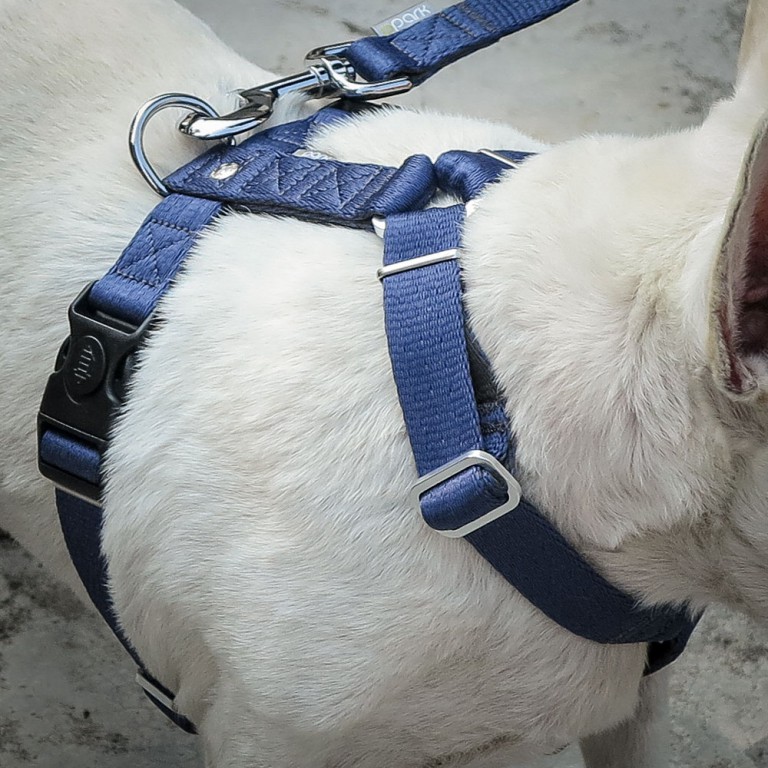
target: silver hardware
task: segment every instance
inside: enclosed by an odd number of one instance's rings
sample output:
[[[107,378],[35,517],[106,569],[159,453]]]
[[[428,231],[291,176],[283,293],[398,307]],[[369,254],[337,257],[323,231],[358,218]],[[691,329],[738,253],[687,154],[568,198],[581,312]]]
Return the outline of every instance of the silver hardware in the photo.
[[[304,60],[308,65],[323,58],[341,56],[345,53],[348,48],[353,44],[354,40],[348,41],[322,46],[310,50],[306,55]]]
[[[170,93],[161,95],[150,100],[140,107],[132,121],[129,132],[129,147],[131,156],[138,170],[153,190],[162,196],[167,196],[169,191],[146,157],[143,141],[145,128],[149,120],[158,112],[165,109],[178,107],[191,108],[212,118],[218,117],[216,110],[206,102],[192,95],[176,93]]]
[[[438,533],[449,538],[458,538],[463,537],[514,510],[519,504],[522,494],[519,483],[497,459],[487,452],[476,450],[468,452],[419,479],[413,486],[410,497],[410,501],[420,513],[420,498],[425,492],[465,470],[474,466],[482,467],[494,473],[504,482],[508,496],[507,501],[488,513],[465,525],[453,530],[445,530],[431,529]]]
[[[216,180],[225,180],[232,177],[240,168],[240,164],[233,162],[223,164],[210,173],[210,177]]]
[[[256,129],[269,118],[278,99],[292,93],[303,93],[313,99],[345,97],[351,99],[374,99],[390,96],[410,90],[413,84],[407,77],[379,82],[367,82],[359,78],[352,65],[343,55],[352,42],[344,42],[314,49],[306,55],[308,70],[249,89],[238,91],[243,104],[234,112],[221,116],[198,109],[189,114],[180,122],[179,129],[186,134],[203,140],[212,140],[232,137]]]
[[[377,270],[377,278],[381,281],[390,276],[404,272],[429,266],[446,261],[458,259],[458,249],[450,249],[439,252],[433,253],[383,266]]]
[[[139,171],[152,188],[163,197],[168,194],[167,188],[146,158],[143,145],[144,129],[149,119],[160,110],[172,107],[186,107],[192,110],[180,121],[179,130],[184,134],[203,140],[226,140],[233,144],[235,136],[255,130],[271,116],[276,103],[281,97],[294,93],[302,93],[313,99],[342,97],[361,100],[382,98],[410,90],[413,84],[408,78],[400,78],[379,82],[367,82],[359,78],[354,68],[343,55],[351,43],[345,42],[314,49],[307,54],[308,70],[254,88],[239,91],[241,106],[230,114],[220,115],[206,102],[192,95],[173,93],[160,95],[144,104],[135,115],[130,128],[129,143],[131,155]]]
[[[141,670],[138,670],[134,679],[140,687],[149,694],[150,697],[155,700],[174,713],[179,714],[175,700],[161,691],[142,674]]]
[[[480,149],[478,153],[485,155],[494,159],[508,166],[508,167],[516,169],[520,167],[520,163],[504,156],[498,153],[488,149]]]
[[[383,239],[385,233],[386,227],[386,218],[379,216],[372,216],[372,225],[375,233],[378,237]]]
[[[337,60],[330,71],[323,66],[315,64],[303,72],[267,83],[254,88],[239,91],[239,96],[243,105],[233,112],[222,116],[213,116],[192,112],[180,124],[179,129],[185,134],[204,140],[212,140],[230,137],[256,129],[269,118],[278,99],[291,93],[305,93],[314,98],[319,98],[329,95],[337,95],[337,89],[331,78],[331,71],[348,76],[352,76],[353,71],[346,61]]]
[[[235,111],[224,116],[212,115],[199,112],[189,113],[179,124],[179,129],[182,133],[201,140],[216,140],[233,136],[253,130],[262,124],[272,114],[272,103],[266,100],[262,103],[258,103],[255,99]]]
[[[104,503],[100,500],[97,500],[82,493],[79,493],[71,488],[55,482],[53,484],[54,488],[89,504],[98,508],[102,508]]]
[[[368,100],[387,97],[407,92],[414,86],[410,79],[403,77],[385,81],[375,82],[358,81],[338,72],[336,65],[338,61],[347,61],[343,59],[321,57],[320,61],[326,70],[332,83],[336,86],[338,94],[350,99]]]

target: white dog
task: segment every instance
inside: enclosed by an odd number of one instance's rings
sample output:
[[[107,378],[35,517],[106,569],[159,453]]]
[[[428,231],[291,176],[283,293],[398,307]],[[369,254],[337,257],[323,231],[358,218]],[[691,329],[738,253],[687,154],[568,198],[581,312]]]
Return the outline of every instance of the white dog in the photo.
[[[558,627],[516,593],[470,546],[431,533],[406,502],[416,474],[391,373],[377,279],[382,243],[372,234],[252,215],[230,215],[202,240],[162,307],[166,321],[149,340],[109,457],[104,539],[116,605],[128,634],[152,672],[178,695],[179,708],[198,725],[208,766],[219,768],[347,766],[512,765],[580,739],[589,768],[659,768],[665,764],[664,673],[643,680],[645,646],[598,646]],[[485,194],[467,226],[462,259],[471,323],[502,385],[517,438],[522,489],[609,579],[649,603],[687,601],[696,609],[718,601],[768,620],[768,130],[761,117],[768,102],[768,0],[753,2],[735,97],[717,105],[701,128],[652,139],[589,137],[548,149]],[[1,118],[0,284],[3,292],[0,358],[0,524],[65,581],[79,589],[58,528],[51,487],[36,471],[35,414],[56,350],[66,334],[66,306],[84,284],[105,272],[157,200],[134,171],[123,145],[134,106],[159,91],[193,91],[222,109],[233,108],[232,89],[270,77],[230,52],[185,12],[161,0],[55,2],[5,1],[0,19]],[[409,154],[489,147],[544,150],[512,129],[475,120],[395,111],[365,116],[321,136],[314,148],[340,159],[397,165]],[[170,170],[196,150],[173,129],[170,117],[148,151]]]

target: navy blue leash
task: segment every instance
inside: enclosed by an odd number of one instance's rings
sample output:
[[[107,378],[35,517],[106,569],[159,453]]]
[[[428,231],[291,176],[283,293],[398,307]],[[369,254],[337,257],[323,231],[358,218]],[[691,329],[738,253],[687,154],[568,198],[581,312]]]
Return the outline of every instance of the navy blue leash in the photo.
[[[131,145],[138,168],[156,191],[165,193],[163,184],[144,156],[141,136],[147,120],[158,110],[175,105],[194,109],[180,124],[181,131],[197,138],[211,140],[229,138],[255,129],[271,115],[276,101],[290,93],[302,93],[311,98],[341,99],[359,103],[385,98],[408,91],[454,61],[555,14],[573,4],[578,0],[468,0],[430,15],[423,9],[418,23],[384,37],[368,37],[352,42],[334,44],[311,50],[306,57],[309,67],[306,71],[240,92],[243,104],[232,113],[221,116],[208,104],[193,96],[178,94],[165,94],[149,101],[139,110],[131,130]]]
[[[481,48],[489,46],[502,38],[541,21],[574,4],[578,0],[467,0],[437,13],[410,27],[386,37],[368,37],[354,42],[343,53],[358,73],[371,82],[387,80],[397,76],[406,76],[414,85],[422,82],[449,64]]]
[[[514,476],[515,457],[504,405],[496,389],[490,365],[468,329],[463,307],[459,251],[465,205],[423,210],[439,187],[467,202],[528,155],[500,150],[485,153],[447,152],[433,163],[423,156],[410,157],[399,169],[318,159],[302,151],[313,129],[348,116],[330,107],[309,118],[259,133],[239,146],[217,146],[167,178],[162,188],[169,195],[155,208],[111,270],[82,293],[70,308],[70,334],[45,391],[39,418],[40,470],[57,484],[57,506],[69,552],[93,602],[139,666],[141,683],[148,696],[179,726],[194,733],[194,725],[176,710],[173,694],[148,673],[120,626],[109,595],[105,560],[101,553],[101,469],[111,424],[124,399],[135,355],[155,317],[155,310],[202,231],[218,217],[236,209],[277,214],[348,227],[371,228],[376,219],[384,235],[384,262],[378,276],[383,282],[386,329],[396,383],[420,479],[414,489],[414,501],[429,526],[444,535],[466,538],[510,583],[555,622],[577,634],[601,643],[649,643],[647,672],[661,668],[679,655],[696,623],[682,607],[641,608],[636,599],[608,583],[521,494]],[[369,78],[407,71],[417,83],[455,59],[574,2],[486,2],[475,0],[453,7],[412,29],[377,41],[363,40],[349,47],[350,60]]]

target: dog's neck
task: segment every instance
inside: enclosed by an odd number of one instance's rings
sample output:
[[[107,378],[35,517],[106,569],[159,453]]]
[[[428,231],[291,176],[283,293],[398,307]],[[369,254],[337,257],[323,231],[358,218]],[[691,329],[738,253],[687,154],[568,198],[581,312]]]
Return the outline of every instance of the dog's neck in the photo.
[[[752,126],[735,126],[712,122],[693,136],[689,133],[644,140],[592,138],[561,146],[532,161],[485,196],[467,229],[465,269],[468,304],[476,333],[493,362],[507,399],[518,444],[519,473],[525,492],[613,581],[651,602],[690,602],[697,608],[716,600],[730,602],[745,589],[741,575],[761,558],[743,532],[743,506],[761,507],[754,477],[767,436],[757,404],[734,405],[713,383],[709,329],[712,267]],[[727,148],[716,157],[709,149],[716,145]],[[738,139],[723,132],[739,129]]]

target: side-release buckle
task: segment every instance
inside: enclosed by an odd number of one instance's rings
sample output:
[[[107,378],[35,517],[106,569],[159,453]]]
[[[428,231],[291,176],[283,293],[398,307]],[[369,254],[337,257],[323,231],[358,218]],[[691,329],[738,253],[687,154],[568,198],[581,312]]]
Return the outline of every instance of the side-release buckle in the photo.
[[[473,450],[462,455],[420,478],[414,485],[411,492],[411,502],[421,514],[420,498],[429,490],[472,467],[479,467],[489,471],[504,484],[507,495],[507,500],[487,513],[458,528],[446,529],[431,528],[437,533],[450,538],[464,537],[513,510],[518,506],[522,493],[519,483],[503,465],[493,456],[485,451]]]
[[[134,353],[147,332],[151,317],[137,327],[93,309],[88,301],[93,282],[82,291],[69,308],[70,335],[59,350],[53,374],[49,377],[38,414],[38,464],[40,472],[64,491],[99,504],[101,485],[74,472],[77,461],[69,462],[66,452],[58,451],[54,464],[43,447],[43,439],[48,432],[54,432],[60,437],[59,444],[72,445],[74,451],[78,445],[101,453],[105,448],[114,410],[125,399],[125,389],[134,365]]]

